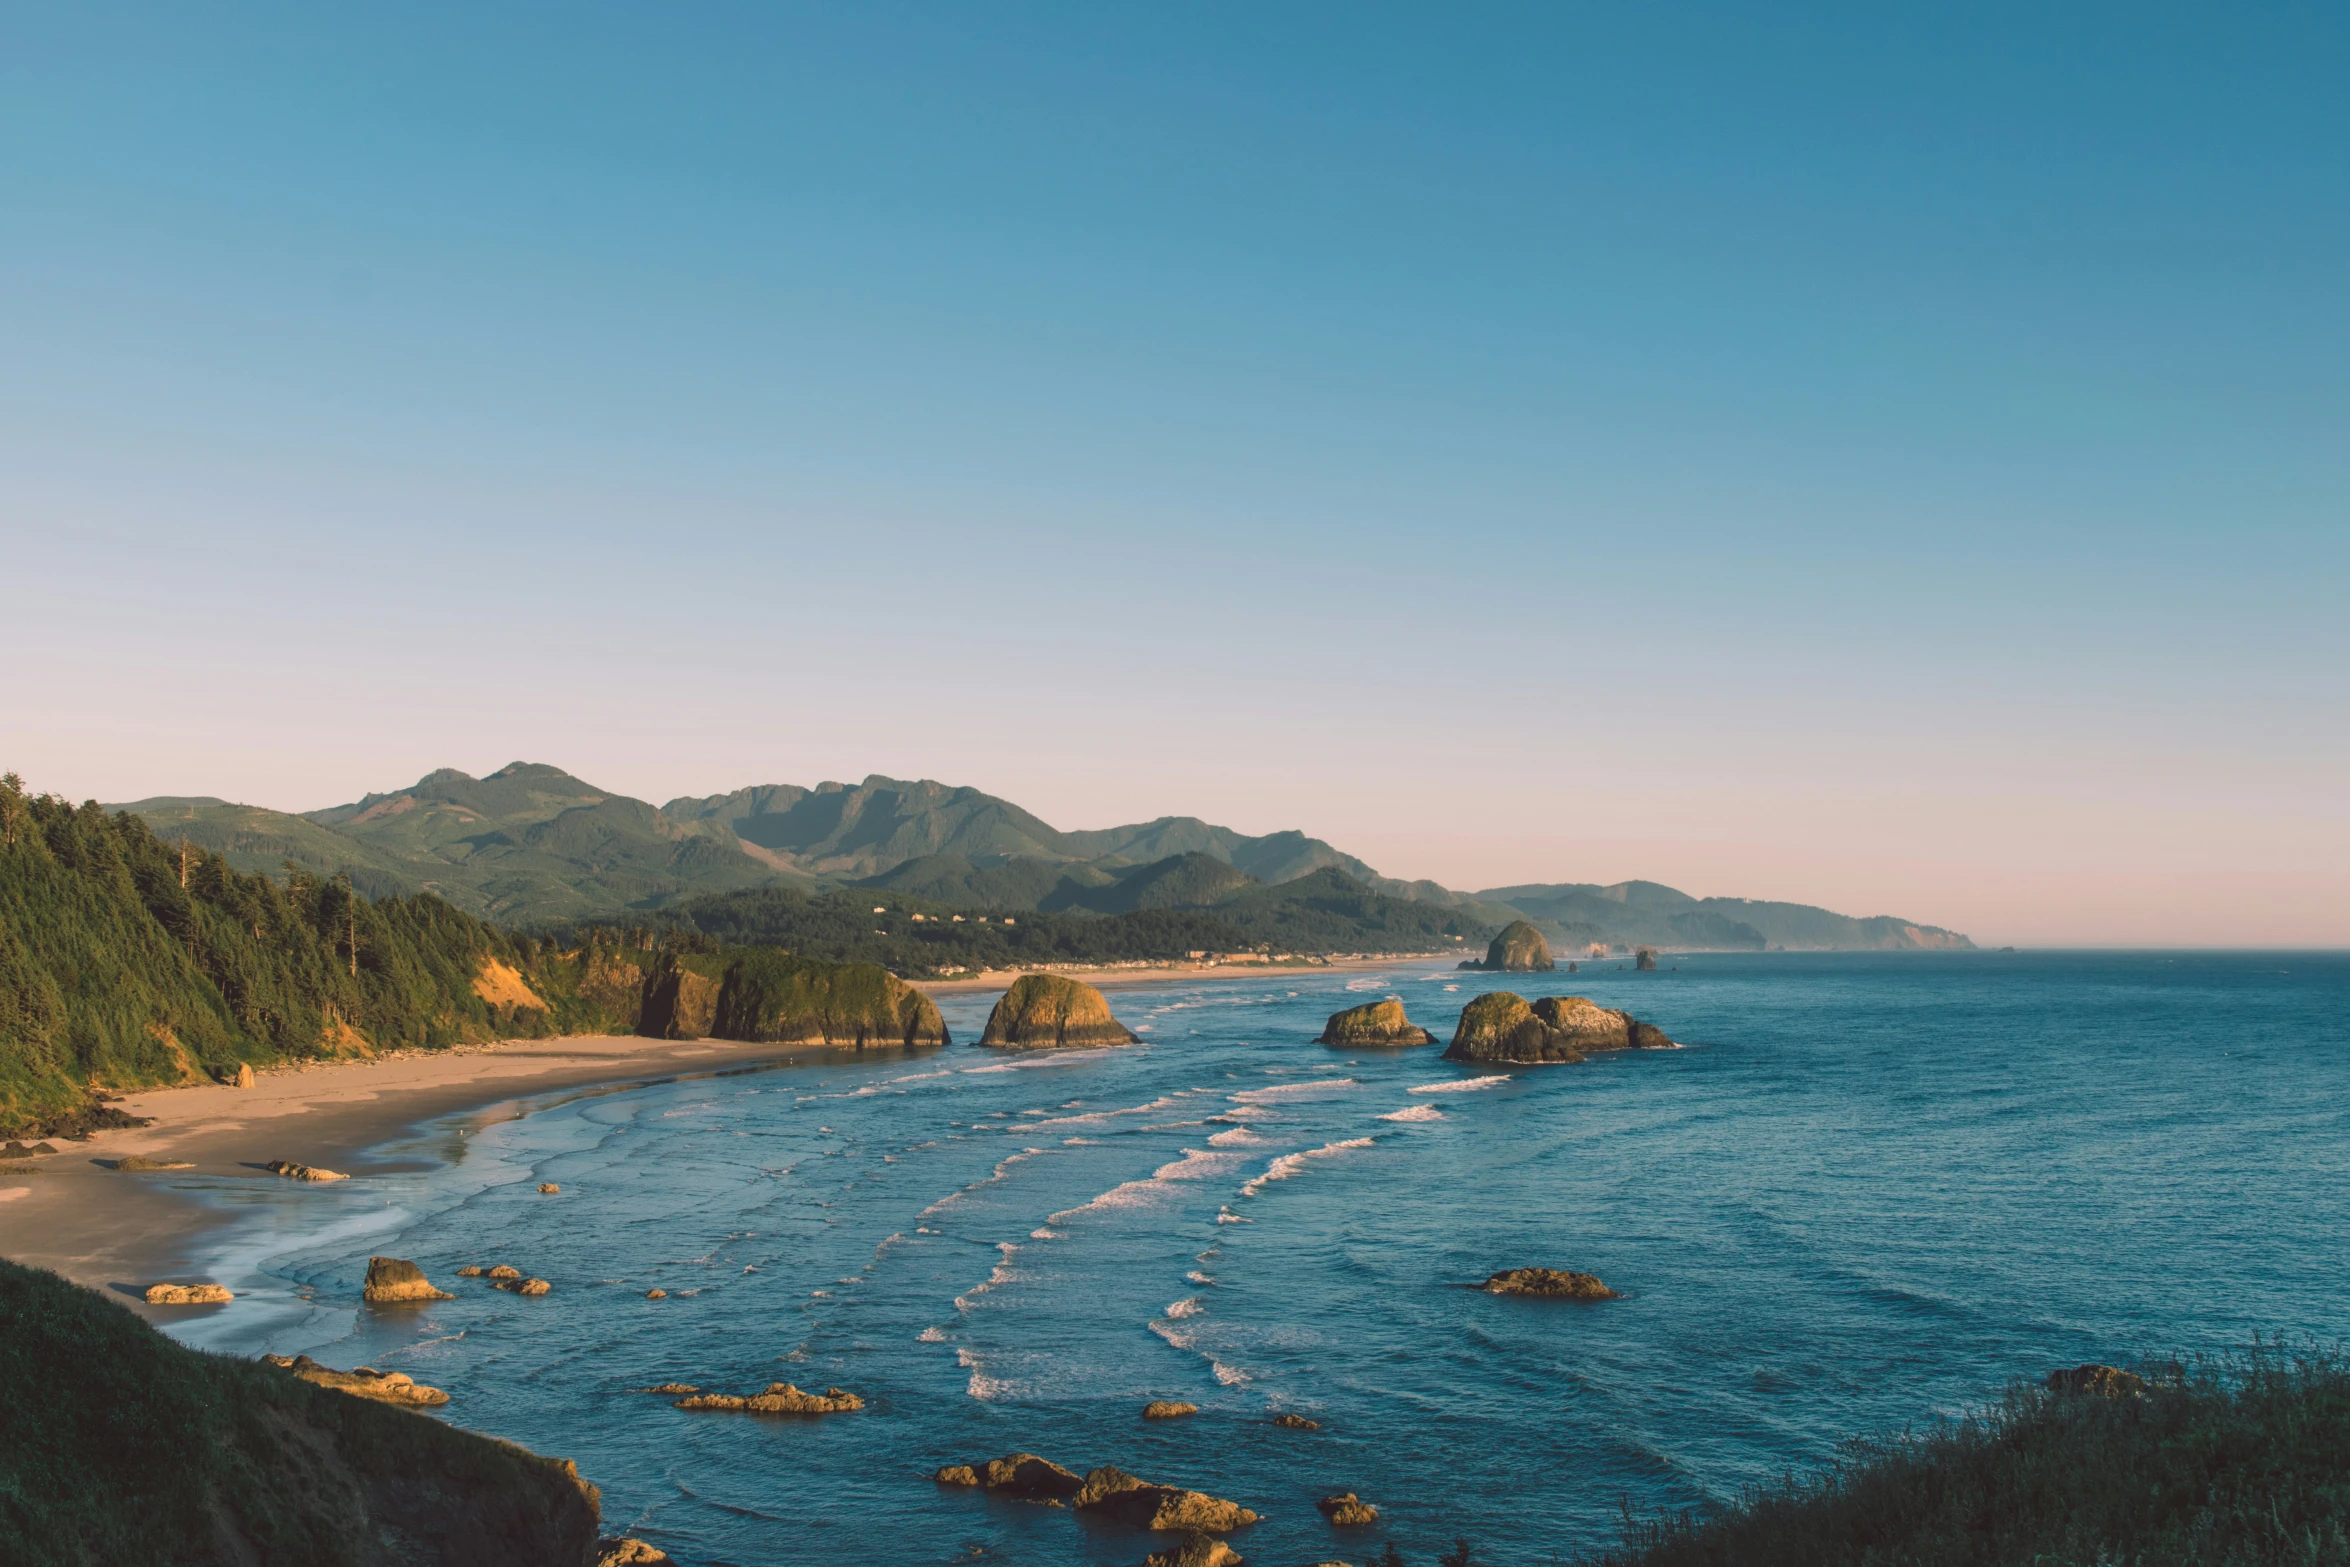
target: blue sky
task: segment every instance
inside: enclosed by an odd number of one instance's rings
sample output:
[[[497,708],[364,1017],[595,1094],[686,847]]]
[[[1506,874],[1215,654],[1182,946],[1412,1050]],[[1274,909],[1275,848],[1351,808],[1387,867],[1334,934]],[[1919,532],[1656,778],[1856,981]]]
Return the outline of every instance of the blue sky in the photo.
[[[2350,941],[2350,560],[2350,16],[2339,8],[1536,6],[868,7],[18,8],[0,17],[0,515],[10,566],[0,738],[33,785],[106,798],[193,791],[309,809],[453,764],[480,773],[521,755],[648,797],[878,771],[980,784],[1073,827],[1179,812],[1329,836],[1389,872],[1463,884],[1631,877],[1929,919],[2007,941]]]

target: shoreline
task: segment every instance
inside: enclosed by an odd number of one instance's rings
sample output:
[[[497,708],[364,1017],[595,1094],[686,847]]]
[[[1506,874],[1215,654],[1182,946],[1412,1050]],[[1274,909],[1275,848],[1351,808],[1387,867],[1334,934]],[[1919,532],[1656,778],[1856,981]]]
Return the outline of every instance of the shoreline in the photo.
[[[211,1308],[150,1308],[136,1294],[153,1282],[210,1282],[192,1271],[231,1214],[178,1188],[182,1180],[283,1182],[256,1167],[281,1157],[358,1176],[396,1173],[414,1165],[367,1155],[405,1130],[446,1115],[484,1112],[551,1093],[618,1089],[677,1077],[770,1067],[812,1058],[877,1054],[824,1045],[657,1039],[636,1035],[580,1035],[488,1043],[260,1070],[252,1089],[209,1083],[146,1089],[123,1095],[117,1107],[154,1125],[94,1132],[87,1141],[50,1140],[60,1151],[0,1167],[0,1257],[57,1272],[158,1323],[192,1320]],[[956,994],[1006,988],[1018,972],[1059,971],[1106,988],[1150,983],[1274,978],[1450,962],[1417,955],[1307,964],[1067,966],[912,982],[925,993]],[[134,1173],[110,1167],[130,1155],[189,1162],[190,1170]]]
[[[1079,980],[1102,989],[1138,984],[1236,980],[1430,966],[1452,971],[1460,959],[1451,953],[1416,953],[1257,963],[1170,963],[1138,961],[1132,964],[1042,964],[943,978],[906,981],[926,993],[955,993],[1006,988],[1023,973],[1051,973]]]

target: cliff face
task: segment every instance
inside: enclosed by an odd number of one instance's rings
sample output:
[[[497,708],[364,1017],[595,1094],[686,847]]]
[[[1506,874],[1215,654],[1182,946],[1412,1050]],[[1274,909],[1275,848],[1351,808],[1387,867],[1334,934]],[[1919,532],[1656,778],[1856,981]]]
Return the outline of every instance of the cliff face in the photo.
[[[1492,992],[1464,1006],[1454,1038],[1443,1057],[1448,1060],[1534,1064],[1577,1061],[1594,1052],[1632,1048],[1670,1048],[1674,1043],[1653,1025],[1641,1023],[1620,1011],[1604,1008],[1583,997],[1544,998],[1531,1004],[1509,992]]]
[[[12,1392],[0,1410],[0,1529],[13,1559],[29,1562],[169,1562],[194,1567],[401,1567],[422,1561],[458,1567],[581,1567],[597,1540],[598,1496],[570,1463],[450,1427],[430,1417],[313,1385],[272,1367],[188,1350],[98,1296],[45,1272],[0,1261],[0,1377]]]
[[[1500,972],[1539,972],[1552,970],[1555,966],[1547,940],[1530,922],[1520,919],[1505,927],[1492,941],[1482,967],[1486,970]]]
[[[1391,998],[1331,1014],[1318,1043],[1338,1047],[1372,1047],[1413,1046],[1434,1043],[1434,1036],[1428,1031],[1409,1023],[1402,1000]]]
[[[724,971],[711,1007],[710,1036],[741,1041],[815,1043],[852,1047],[942,1045],[950,1042],[941,1015],[927,996],[873,964],[831,964],[757,948],[738,957]]]
[[[984,1045],[1023,1048],[1083,1047],[1137,1043],[1137,1037],[1115,1019],[1102,993],[1088,985],[1053,974],[1028,974],[1015,981],[993,1009],[980,1041]]]
[[[669,1039],[697,1039],[709,1036],[715,1023],[717,1003],[723,977],[704,972],[712,965],[709,959],[694,960],[671,954],[646,978],[637,1032],[644,1036]]]

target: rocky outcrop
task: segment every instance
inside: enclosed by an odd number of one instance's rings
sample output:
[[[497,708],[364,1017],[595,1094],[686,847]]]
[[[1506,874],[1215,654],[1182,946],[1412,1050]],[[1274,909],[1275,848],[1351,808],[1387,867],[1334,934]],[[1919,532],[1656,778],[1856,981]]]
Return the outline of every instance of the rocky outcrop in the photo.
[[[1592,1274],[1535,1267],[1501,1270],[1490,1276],[1481,1287],[1488,1293],[1523,1295],[1555,1299],[1600,1300],[1621,1298]]]
[[[1166,1550],[1152,1553],[1145,1558],[1144,1567],[1242,1567],[1243,1559],[1229,1544],[1204,1531],[1192,1530],[1186,1532]]]
[[[2141,1376],[2109,1365],[2087,1364],[2051,1371],[2046,1378],[2046,1385],[2050,1390],[2116,1398],[2142,1396],[2147,1385]]]
[[[116,1160],[113,1167],[120,1172],[147,1172],[188,1170],[196,1167],[191,1161],[164,1161],[131,1154]]]
[[[1655,972],[1657,968],[1657,949],[1643,946],[1638,949],[1635,956],[1635,970],[1643,972]]]
[[[1653,1025],[1641,1023],[1622,1012],[1601,1007],[1584,997],[1553,997],[1530,1003],[1510,992],[1492,992],[1472,1000],[1463,1008],[1453,1041],[1443,1056],[1448,1060],[1534,1064],[1573,1062],[1600,1051],[1636,1048],[1671,1048],[1674,1043]]]
[[[1390,998],[1331,1014],[1317,1043],[1335,1047],[1406,1047],[1434,1043],[1435,1036],[1427,1030],[1409,1023],[1402,1000]]]
[[[1284,1413],[1273,1417],[1271,1423],[1282,1428],[1307,1431],[1317,1431],[1321,1429],[1319,1422],[1295,1413]]]
[[[561,1189],[558,1183],[549,1182],[540,1184],[537,1189],[540,1194],[550,1195],[559,1193]]]
[[[682,1395],[698,1393],[702,1389],[697,1385],[672,1382],[633,1389],[638,1392],[671,1395]]]
[[[644,1298],[651,1300],[659,1300],[668,1298],[668,1292],[664,1289],[656,1287],[645,1292]]]
[[[850,1048],[936,1046],[948,1043],[948,1032],[936,1005],[923,993],[874,964],[821,962],[761,948],[748,950],[728,964],[720,981],[708,1031],[709,1036],[740,1041],[816,1044]]]
[[[436,1407],[449,1402],[446,1392],[416,1383],[403,1373],[384,1373],[363,1366],[346,1373],[324,1367],[306,1355],[291,1357],[264,1355],[265,1363],[287,1369],[303,1381],[382,1403],[418,1407]]]
[[[1146,1482],[1112,1465],[1090,1470],[1081,1489],[1070,1498],[1070,1506],[1134,1527],[1156,1530],[1196,1530],[1208,1533],[1224,1533],[1256,1522],[1258,1515],[1243,1506],[1196,1491]]]
[[[1125,1045],[1138,1042],[1137,1036],[1116,1020],[1100,990],[1056,974],[1025,974],[1015,981],[991,1012],[980,1041],[981,1045],[1014,1048],[1047,1048]]]
[[[292,1161],[280,1159],[269,1162],[265,1167],[269,1172],[286,1178],[314,1182],[328,1182],[349,1179],[345,1174]]]
[[[370,1257],[364,1288],[364,1297],[368,1302],[385,1303],[445,1300],[453,1297],[431,1285],[423,1271],[412,1261],[388,1257]]]
[[[255,1086],[255,1076],[252,1066],[248,1063],[240,1063],[230,1085],[240,1089],[249,1089]]]
[[[1072,1471],[1032,1453],[1018,1452],[977,1465],[953,1465],[942,1468],[933,1475],[939,1484],[977,1486],[1025,1499],[1062,1499],[1078,1494],[1086,1482]]]
[[[513,1277],[499,1278],[493,1277],[493,1288],[528,1297],[539,1297],[552,1293],[550,1281],[534,1277],[525,1278]]]
[[[1198,1406],[1189,1402],[1158,1400],[1147,1403],[1142,1412],[1142,1418],[1154,1420],[1177,1418],[1198,1413]]]
[[[632,1537],[600,1538],[589,1561],[589,1567],[675,1567],[674,1559],[647,1542]]]
[[[225,1303],[233,1299],[232,1292],[223,1286],[215,1284],[183,1285],[160,1283],[147,1287],[143,1299],[149,1305],[199,1305]]]
[[[1521,919],[1506,926],[1491,942],[1484,963],[1461,965],[1493,972],[1550,972],[1555,966],[1547,940],[1533,924]]]
[[[1347,1527],[1366,1525],[1377,1522],[1379,1517],[1376,1507],[1362,1500],[1352,1492],[1323,1497],[1316,1505],[1326,1519],[1334,1526]]]
[[[668,954],[647,979],[638,1027],[640,1035],[669,1039],[698,1039],[708,1036],[714,1024],[722,977],[700,971],[683,955]]]
[[[59,1151],[51,1144],[45,1141],[28,1146],[17,1140],[10,1140],[0,1150],[0,1157],[16,1158],[55,1154]]]
[[[679,1400],[673,1407],[689,1410],[730,1410],[764,1414],[816,1415],[861,1410],[865,1404],[859,1396],[836,1387],[830,1388],[823,1394],[805,1392],[791,1383],[772,1383],[764,1392],[745,1397],[719,1394],[699,1394]]]

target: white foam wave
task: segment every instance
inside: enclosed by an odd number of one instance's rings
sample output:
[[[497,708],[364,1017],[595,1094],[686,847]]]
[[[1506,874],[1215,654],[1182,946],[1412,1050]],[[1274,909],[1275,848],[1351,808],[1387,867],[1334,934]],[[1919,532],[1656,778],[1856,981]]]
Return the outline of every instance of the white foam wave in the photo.
[[[958,1367],[971,1372],[967,1382],[967,1394],[975,1399],[986,1401],[1000,1396],[1009,1391],[1011,1385],[1006,1381],[985,1375],[981,1359],[968,1348],[958,1349]]]
[[[1444,1119],[1443,1113],[1433,1105],[1424,1103],[1410,1106],[1378,1117],[1381,1121],[1400,1122],[1428,1122]]]
[[[1034,1123],[1036,1128],[1094,1124],[1126,1116],[1150,1113],[1177,1107],[1181,1096],[1160,1096],[1147,1104],[1118,1109],[1055,1117]]]
[[[1414,1094],[1422,1094],[1475,1091],[1496,1088],[1512,1080],[1511,1074],[1498,1074],[1416,1086],[1407,1091]]]
[[[1030,1232],[1030,1238],[1036,1240],[1048,1240],[1062,1238],[1062,1232],[1054,1230],[1048,1227],[1040,1227]]]
[[[1229,1096],[1233,1103],[1248,1105],[1259,1105],[1296,1096],[1359,1086],[1352,1077],[1279,1085],[1258,1089],[1242,1090]]]
[[[1362,992],[1386,988],[1389,982],[1386,976],[1371,976],[1348,981],[1344,987],[1347,992]]]
[[[1164,1314],[1169,1319],[1183,1319],[1197,1314],[1205,1309],[1203,1303],[1196,1297],[1190,1297],[1173,1303],[1166,1307]]]
[[[1212,1276],[1196,1269],[1184,1275],[1188,1281],[1205,1286],[1212,1286],[1217,1282]]]
[[[1269,1183],[1289,1178],[1305,1167],[1310,1160],[1344,1151],[1373,1146],[1374,1139],[1366,1137],[1334,1142],[1319,1148],[1281,1156],[1273,1160],[1263,1173],[1243,1185],[1240,1192],[1245,1196],[1255,1196]]]
[[[1215,1134],[1208,1139],[1210,1147],[1229,1147],[1264,1144],[1268,1140],[1245,1126],[1236,1126]]]
[[[1162,1166],[1154,1171],[1153,1179],[1168,1181],[1198,1180],[1230,1170],[1244,1159],[1245,1155],[1189,1149],[1183,1149],[1183,1159]]]
[[[1165,1319],[1157,1319],[1146,1324],[1149,1330],[1177,1349],[1193,1349],[1198,1341],[1192,1333],[1174,1326]]]
[[[918,1342],[929,1343],[942,1343],[948,1341],[948,1334],[942,1329],[934,1326],[925,1329],[918,1337]]]
[[[1211,1361],[1211,1369],[1217,1380],[1223,1386],[1238,1386],[1247,1384],[1251,1379],[1245,1372],[1217,1361]]]
[[[1246,1224],[1255,1222],[1233,1212],[1228,1206],[1221,1208],[1216,1220],[1217,1224]]]

